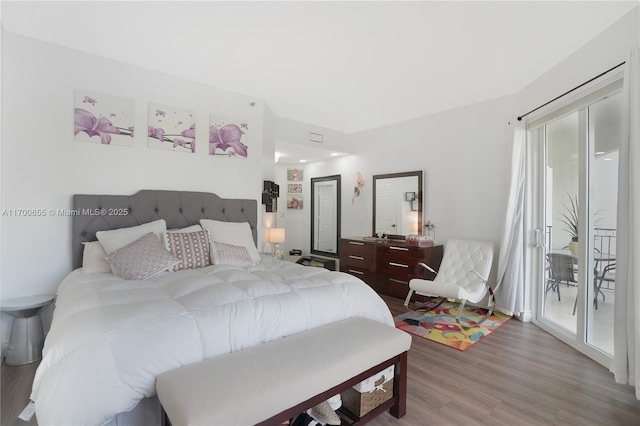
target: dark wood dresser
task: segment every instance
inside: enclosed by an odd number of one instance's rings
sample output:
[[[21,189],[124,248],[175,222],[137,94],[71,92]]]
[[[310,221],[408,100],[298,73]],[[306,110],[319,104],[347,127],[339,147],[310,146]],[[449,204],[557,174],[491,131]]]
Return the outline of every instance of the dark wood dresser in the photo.
[[[357,237],[340,239],[340,271],[349,273],[360,278],[378,292],[401,298],[405,298],[408,292],[408,286],[409,280],[415,277],[433,279],[435,275],[420,266],[416,271],[417,264],[422,261],[437,271],[442,260],[443,254],[443,246],[421,247],[410,245],[401,240],[391,240],[387,241]]]

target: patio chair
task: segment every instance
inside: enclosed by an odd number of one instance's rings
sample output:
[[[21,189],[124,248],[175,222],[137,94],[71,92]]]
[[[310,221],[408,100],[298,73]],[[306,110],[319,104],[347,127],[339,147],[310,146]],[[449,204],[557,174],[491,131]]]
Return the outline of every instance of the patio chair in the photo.
[[[419,295],[440,298],[439,302],[428,310],[435,309],[448,299],[460,301],[456,321],[460,324],[460,317],[466,303],[480,303],[489,292],[489,306],[487,314],[476,324],[481,324],[492,314],[495,304],[495,299],[492,289],[487,281],[491,268],[493,256],[493,245],[489,242],[466,240],[448,240],[439,271],[437,272],[429,266],[423,263],[418,264],[437,275],[433,281],[424,279],[414,278],[409,281],[409,291],[403,306],[408,307],[412,296],[415,293]]]
[[[599,273],[596,271],[597,290],[595,298],[595,306],[597,310],[597,295],[598,293],[602,294],[603,302],[605,301],[605,295],[601,288],[604,281],[611,282],[615,283],[616,279],[616,263],[610,263]]]
[[[572,255],[557,253],[547,253],[549,277],[546,284],[545,295],[551,290],[557,293],[559,302],[561,300],[560,289],[560,283],[564,282],[577,284],[577,281],[575,277],[575,268],[577,264],[576,260]]]

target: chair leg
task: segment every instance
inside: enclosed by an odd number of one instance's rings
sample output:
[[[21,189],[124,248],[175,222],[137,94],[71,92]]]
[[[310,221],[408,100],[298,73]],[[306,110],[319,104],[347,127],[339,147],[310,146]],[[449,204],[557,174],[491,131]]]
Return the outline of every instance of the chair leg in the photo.
[[[558,301],[560,301],[561,300],[560,295],[560,289],[559,282],[555,280],[551,279],[550,278],[547,282],[547,286],[545,292],[545,297],[549,290],[555,291],[553,292],[557,291],[558,295]]]
[[[410,289],[408,294],[404,302],[404,306],[407,307],[408,307],[409,304],[412,296],[414,292],[414,290],[412,289]]]
[[[489,308],[487,312],[483,318],[474,325],[479,325],[481,324],[489,318],[492,314],[494,310],[495,306],[495,297],[493,293],[494,292],[491,292],[491,296],[489,302]]]
[[[456,323],[460,324],[461,323],[460,320],[461,313],[463,310],[467,300],[466,299],[462,299],[458,308],[457,314],[456,317]]]
[[[463,328],[469,328],[473,326],[477,326],[480,325],[490,317],[493,313],[495,306],[495,296],[492,289],[490,287],[489,290],[490,296],[489,300],[489,304],[487,312],[479,321],[472,325],[465,325],[461,324]],[[465,304],[466,304],[466,300],[461,300],[461,302],[456,319],[457,323],[460,323],[460,316]]]
[[[605,295],[603,291],[601,289],[603,283],[603,279],[600,279],[598,286],[598,293],[600,293],[601,294],[603,298],[603,303],[605,300]],[[596,293],[596,297],[597,299],[597,295]]]

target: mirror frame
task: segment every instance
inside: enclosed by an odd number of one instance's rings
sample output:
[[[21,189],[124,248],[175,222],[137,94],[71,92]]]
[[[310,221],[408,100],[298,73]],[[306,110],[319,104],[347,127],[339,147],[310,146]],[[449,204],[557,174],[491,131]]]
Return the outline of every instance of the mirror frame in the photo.
[[[339,244],[341,233],[341,175],[332,175],[323,177],[311,178],[311,248],[310,252],[313,254],[335,258],[339,258]],[[316,183],[322,182],[326,182],[329,181],[336,181],[336,197],[337,217],[335,241],[336,247],[336,253],[328,252],[314,249],[315,245],[315,232],[316,226],[315,207],[315,193]]]
[[[416,176],[418,179],[418,189],[417,193],[418,209],[418,235],[423,235],[423,173],[422,169],[417,171],[373,175],[373,185],[372,192],[373,190],[372,230],[372,236],[376,236],[376,192],[377,180],[382,179]],[[391,234],[387,236],[392,239],[404,239],[405,234]]]

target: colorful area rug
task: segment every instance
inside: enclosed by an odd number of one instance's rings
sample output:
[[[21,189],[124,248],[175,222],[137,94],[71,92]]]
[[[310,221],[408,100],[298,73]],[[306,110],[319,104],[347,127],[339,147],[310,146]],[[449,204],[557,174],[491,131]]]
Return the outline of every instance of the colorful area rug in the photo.
[[[394,318],[395,326],[411,334],[463,351],[467,349],[508,321],[511,317],[495,311],[487,320],[480,325],[473,325],[483,317],[487,311],[481,308],[466,306],[461,316],[461,322],[470,327],[466,329],[456,322],[456,317],[459,304],[446,301],[441,305],[432,311],[419,310],[415,311],[409,311]]]

